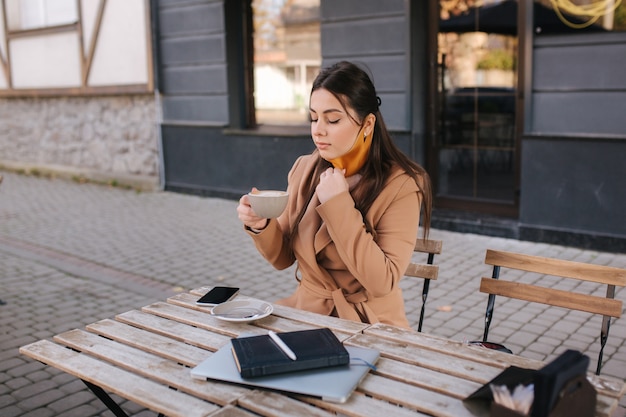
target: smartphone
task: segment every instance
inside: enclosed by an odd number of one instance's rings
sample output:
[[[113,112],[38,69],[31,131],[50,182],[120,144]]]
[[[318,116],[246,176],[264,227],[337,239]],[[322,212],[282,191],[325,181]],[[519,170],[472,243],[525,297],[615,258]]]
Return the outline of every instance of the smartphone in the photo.
[[[216,286],[212,288],[209,292],[196,301],[196,305],[208,306],[212,306],[228,301],[232,299],[238,294],[240,289],[235,287]]]

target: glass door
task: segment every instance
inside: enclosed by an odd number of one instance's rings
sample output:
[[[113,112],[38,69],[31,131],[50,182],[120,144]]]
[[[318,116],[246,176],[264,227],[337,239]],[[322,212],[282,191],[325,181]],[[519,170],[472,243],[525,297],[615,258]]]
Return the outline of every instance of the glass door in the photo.
[[[436,100],[437,106],[434,117],[435,145],[431,153],[431,166],[435,166],[436,203],[438,207],[455,208],[513,216],[517,213],[516,102],[517,78],[517,2],[509,0],[460,0],[456,1],[439,0],[439,29],[436,38],[437,72],[430,78],[437,81]]]

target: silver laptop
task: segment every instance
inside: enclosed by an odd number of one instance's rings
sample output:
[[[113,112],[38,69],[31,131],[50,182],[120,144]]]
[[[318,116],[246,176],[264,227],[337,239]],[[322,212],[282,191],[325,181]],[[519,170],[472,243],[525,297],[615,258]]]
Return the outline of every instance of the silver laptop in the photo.
[[[346,346],[350,356],[350,365],[301,371],[247,379],[241,377],[236,366],[231,349],[231,343],[226,343],[222,348],[191,370],[191,377],[198,379],[211,379],[293,393],[308,395],[320,398],[326,401],[340,403],[346,402],[360,382],[379,358],[379,351],[365,348]]]

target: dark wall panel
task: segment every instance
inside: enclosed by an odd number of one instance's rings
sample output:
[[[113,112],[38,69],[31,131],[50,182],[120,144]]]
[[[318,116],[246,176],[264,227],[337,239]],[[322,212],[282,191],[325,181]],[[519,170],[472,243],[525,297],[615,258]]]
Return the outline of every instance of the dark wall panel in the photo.
[[[564,90],[579,89],[626,89],[626,78],[623,73],[626,66],[626,33],[625,38],[621,43],[608,43],[600,46],[595,44],[590,45],[584,44],[564,46],[554,45],[537,48],[535,55],[536,67],[534,73],[534,88],[539,90],[548,89],[560,89]]]
[[[375,14],[378,15],[404,13],[406,12],[406,0],[329,0],[321,0],[321,7],[322,17],[326,20],[351,18],[349,19],[368,17]]]
[[[538,92],[533,95],[532,115],[534,128],[534,133],[552,135],[569,135],[573,136],[588,135],[614,135],[626,138],[626,90],[622,91],[608,91],[604,92],[590,91],[566,92]]]
[[[202,95],[197,96],[167,96],[162,99],[163,116],[164,120],[171,121],[202,122],[210,121],[212,123],[222,125],[227,125],[229,121],[228,116],[228,98],[224,95],[209,96]]]
[[[163,65],[167,66],[187,64],[209,63],[224,62],[225,52],[225,42],[223,34],[215,34],[211,35],[204,35],[200,36],[163,39],[161,43],[161,58]]]
[[[358,20],[347,22],[342,21],[325,24],[321,36],[323,54],[325,59],[331,59],[337,56],[344,56],[347,50],[355,54],[378,54],[382,53],[389,54],[405,54],[408,46],[408,29],[405,16],[388,17],[364,20]]]
[[[378,93],[399,92],[406,93],[406,83],[409,78],[406,54],[396,55],[372,57],[368,57],[367,66]]]
[[[186,34],[194,34],[224,32],[224,21],[222,1],[205,1],[180,5],[181,6],[174,8],[163,8],[159,15],[159,23],[162,31],[169,34],[170,36]],[[186,23],[183,25],[179,24],[182,22]]]
[[[522,148],[522,190],[520,212],[520,223],[526,226],[541,227],[566,231],[608,235],[626,237],[625,209],[626,205],[626,165],[623,160],[626,153],[626,142],[619,140],[554,140],[547,139],[525,139]]]
[[[212,66],[206,65],[197,65],[186,67],[172,67],[164,69],[163,74],[163,91],[172,94],[197,94],[201,93],[212,94],[227,94],[227,77],[226,70],[224,65],[216,65]]]
[[[310,137],[279,137],[224,134],[222,128],[162,126],[165,163],[166,186],[209,195],[218,195],[230,197],[236,197],[250,190],[252,186],[260,188],[285,189],[289,170],[299,155],[309,153],[314,149]]]

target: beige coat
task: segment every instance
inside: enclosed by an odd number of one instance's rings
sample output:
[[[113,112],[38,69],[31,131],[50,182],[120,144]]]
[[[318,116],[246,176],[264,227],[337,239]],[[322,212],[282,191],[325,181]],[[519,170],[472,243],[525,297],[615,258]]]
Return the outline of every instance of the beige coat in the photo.
[[[286,211],[276,220],[270,220],[267,227],[258,234],[249,231],[259,252],[277,269],[287,268],[297,261],[297,274],[300,282],[294,294],[277,303],[305,310],[368,323],[380,322],[409,328],[405,313],[403,297],[399,282],[410,261],[417,235],[421,202],[421,195],[415,182],[410,176],[398,169],[392,173],[386,185],[366,215],[377,234],[377,241],[366,231],[361,213],[354,206],[354,202],[349,192],[341,193],[321,205],[315,194],[299,226],[298,233],[293,243],[293,254],[286,242],[290,228],[306,199],[303,183],[315,166],[318,157],[316,153],[300,157],[291,169],[288,179],[289,202]]]

